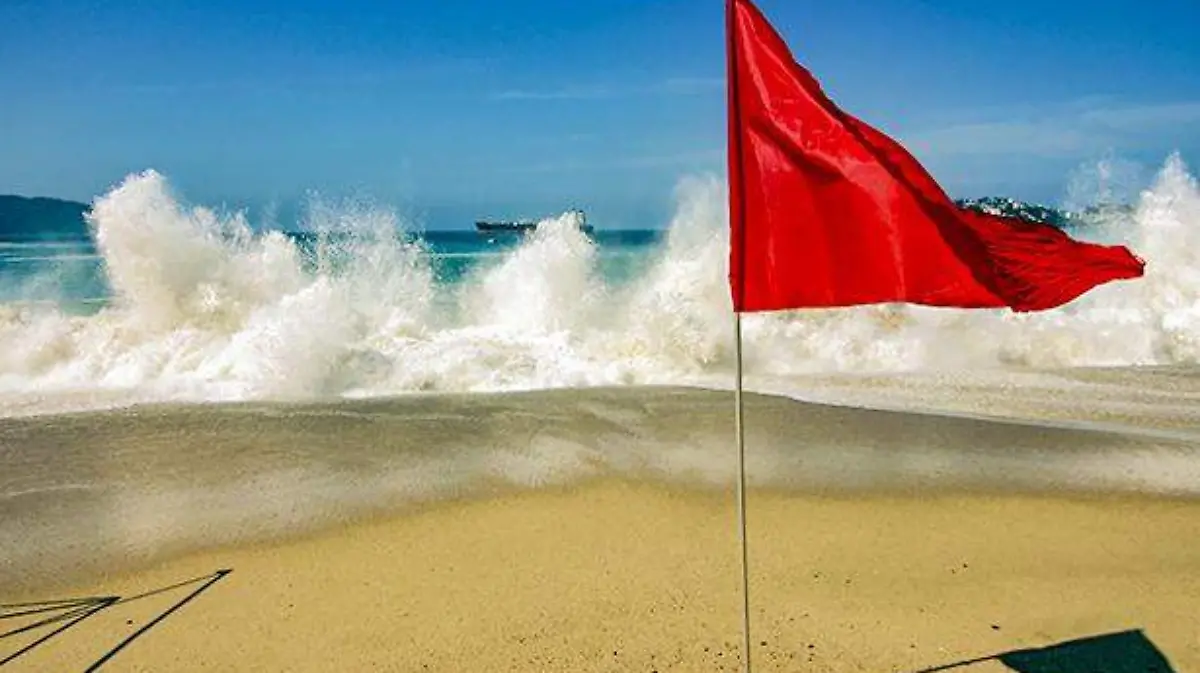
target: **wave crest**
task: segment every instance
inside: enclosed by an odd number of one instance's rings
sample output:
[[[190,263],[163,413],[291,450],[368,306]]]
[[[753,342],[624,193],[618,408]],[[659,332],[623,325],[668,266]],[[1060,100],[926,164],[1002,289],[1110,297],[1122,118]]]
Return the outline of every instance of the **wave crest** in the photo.
[[[567,215],[546,221],[520,244],[452,285],[438,283],[429,249],[388,210],[317,203],[307,221],[319,239],[311,252],[277,230],[256,234],[244,216],[183,205],[162,175],[149,170],[129,177],[94,203],[88,218],[115,300],[95,315],[72,315],[58,306],[0,306],[0,392],[22,396],[121,390],[140,399],[211,400],[377,395],[420,390],[453,391],[506,390],[594,385],[668,383],[725,386],[731,372],[732,317],[727,287],[728,251],[724,184],[714,176],[683,179],[665,240],[639,274],[628,283],[608,284],[599,270],[604,253]],[[893,305],[749,315],[744,318],[748,380],[822,372],[1196,363],[1200,356],[1200,189],[1179,156],[1171,156],[1132,210],[1107,213],[1085,235],[1127,243],[1148,261],[1145,279],[1107,285],[1056,311],[1018,315],[1000,311],[962,311]]]

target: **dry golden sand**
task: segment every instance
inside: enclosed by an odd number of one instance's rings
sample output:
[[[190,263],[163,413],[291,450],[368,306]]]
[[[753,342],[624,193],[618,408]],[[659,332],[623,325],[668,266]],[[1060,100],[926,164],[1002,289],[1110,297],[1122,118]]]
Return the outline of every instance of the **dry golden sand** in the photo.
[[[609,482],[567,490],[520,494],[492,500],[448,503],[414,513],[277,544],[229,548],[172,560],[154,568],[45,592],[41,597],[141,592],[230,566],[235,571],[112,658],[105,671],[696,671],[737,670],[741,636],[737,539],[732,495],[673,491],[661,486]],[[754,662],[758,671],[913,671],[1013,649],[1141,628],[1179,671],[1200,670],[1200,504],[1181,501],[988,496],[819,498],[755,492],[750,496]],[[105,610],[5,668],[9,670],[77,671],[188,593],[183,589]],[[986,663],[960,670],[1005,670],[997,663]]]

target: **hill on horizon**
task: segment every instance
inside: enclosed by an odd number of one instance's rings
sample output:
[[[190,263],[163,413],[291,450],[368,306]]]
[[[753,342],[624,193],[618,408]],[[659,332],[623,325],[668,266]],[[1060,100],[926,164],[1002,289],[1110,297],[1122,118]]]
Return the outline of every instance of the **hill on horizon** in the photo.
[[[77,239],[90,235],[84,215],[91,206],[80,202],[44,197],[27,197],[11,195],[0,195],[0,239],[11,241]]]
[[[91,205],[75,201],[46,197],[28,197],[12,195],[0,195],[0,240],[15,241],[76,240],[89,237],[90,233],[85,216]],[[1078,218],[1089,213],[1075,214],[1010,198],[987,197],[979,199],[960,199],[955,202],[961,207],[976,209],[988,213],[1042,222],[1061,228],[1069,228],[1079,223]]]

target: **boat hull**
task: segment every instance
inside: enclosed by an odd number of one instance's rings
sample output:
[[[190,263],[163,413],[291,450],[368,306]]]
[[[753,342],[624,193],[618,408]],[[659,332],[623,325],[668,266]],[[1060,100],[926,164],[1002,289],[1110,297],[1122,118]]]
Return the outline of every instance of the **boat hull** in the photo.
[[[475,223],[476,230],[480,233],[524,233],[536,230],[538,225],[535,223],[530,223],[486,222],[480,221]],[[583,225],[578,228],[585,233],[592,233],[593,229],[592,225]]]

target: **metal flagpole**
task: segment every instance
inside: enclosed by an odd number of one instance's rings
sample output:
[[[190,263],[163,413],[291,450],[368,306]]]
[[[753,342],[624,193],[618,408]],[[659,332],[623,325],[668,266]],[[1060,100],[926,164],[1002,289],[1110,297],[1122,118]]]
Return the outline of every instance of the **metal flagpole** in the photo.
[[[735,396],[735,429],[738,461],[737,474],[737,502],[739,537],[741,550],[742,614],[744,663],[743,670],[747,673],[751,672],[751,654],[748,551],[746,517],[745,450],[743,416],[743,356],[741,318],[738,298],[734,299],[734,314],[736,373]],[[739,226],[744,226],[745,215],[743,199],[735,193],[734,187],[742,188],[744,181],[739,127],[741,122],[737,94],[737,45],[735,25],[736,0],[726,0],[727,64],[727,81],[730,164],[730,223],[736,233]],[[734,253],[739,255],[742,246],[731,238]]]
[[[746,506],[745,447],[743,417],[743,368],[742,345],[741,314],[735,310],[735,346],[736,368],[735,405],[735,426],[738,463],[738,473],[737,490],[739,535],[741,551],[742,605],[744,665],[743,669],[746,673],[750,673],[751,665],[750,613],[749,596],[748,547],[747,541]]]

